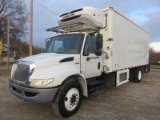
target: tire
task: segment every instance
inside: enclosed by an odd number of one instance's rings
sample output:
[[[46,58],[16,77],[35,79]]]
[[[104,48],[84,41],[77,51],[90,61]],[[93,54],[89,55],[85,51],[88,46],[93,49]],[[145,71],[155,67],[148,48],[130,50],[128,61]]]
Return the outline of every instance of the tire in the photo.
[[[140,83],[142,79],[143,73],[142,69],[141,68],[137,68],[135,69],[134,70],[133,81],[137,83]]]
[[[148,65],[144,67],[144,73],[149,73],[150,71],[150,65]]]
[[[81,104],[82,98],[82,92],[81,87],[77,81],[71,81],[65,84],[61,87],[56,99],[52,104],[52,107],[55,113],[59,116],[59,115],[65,118],[69,117],[76,113],[78,110]]]
[[[130,69],[129,74],[129,80],[130,82],[134,82],[134,76],[133,78],[134,74],[134,69]]]

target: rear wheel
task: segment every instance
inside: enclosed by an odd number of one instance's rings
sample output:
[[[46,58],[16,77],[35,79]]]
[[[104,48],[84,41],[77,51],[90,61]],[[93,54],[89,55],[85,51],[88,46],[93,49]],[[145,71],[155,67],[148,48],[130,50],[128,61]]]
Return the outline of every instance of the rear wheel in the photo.
[[[137,68],[134,70],[134,74],[133,77],[134,75],[133,81],[138,83],[141,82],[143,74],[142,69],[141,68]]]
[[[53,108],[55,113],[62,116],[66,118],[66,117],[70,117],[71,116],[77,112],[81,104],[82,98],[82,92],[81,87],[78,82],[74,81],[71,81],[67,83],[60,88],[59,94],[58,94],[56,99],[52,105],[52,109]]]
[[[150,71],[150,65],[148,65],[144,67],[144,73],[149,73]]]

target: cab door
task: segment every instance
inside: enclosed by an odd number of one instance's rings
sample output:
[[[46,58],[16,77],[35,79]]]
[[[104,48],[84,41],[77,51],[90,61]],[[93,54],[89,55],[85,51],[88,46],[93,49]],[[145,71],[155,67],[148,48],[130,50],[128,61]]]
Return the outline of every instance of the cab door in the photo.
[[[102,58],[101,56],[97,56],[95,55],[96,45],[96,37],[93,35],[89,35],[86,37],[86,41],[85,41],[83,49],[81,55],[81,72],[85,77],[86,78],[90,78],[98,76],[100,76],[102,72],[102,68],[100,67],[102,67],[101,62],[102,64]]]

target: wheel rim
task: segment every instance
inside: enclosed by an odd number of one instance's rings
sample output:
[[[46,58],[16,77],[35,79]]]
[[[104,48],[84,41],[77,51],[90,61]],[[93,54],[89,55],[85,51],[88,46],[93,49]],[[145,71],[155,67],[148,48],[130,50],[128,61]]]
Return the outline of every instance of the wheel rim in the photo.
[[[74,88],[71,88],[67,93],[65,97],[64,103],[66,110],[70,111],[74,110],[77,106],[79,102],[79,93],[78,89]]]
[[[138,80],[140,81],[142,77],[142,74],[141,69],[138,73]]]

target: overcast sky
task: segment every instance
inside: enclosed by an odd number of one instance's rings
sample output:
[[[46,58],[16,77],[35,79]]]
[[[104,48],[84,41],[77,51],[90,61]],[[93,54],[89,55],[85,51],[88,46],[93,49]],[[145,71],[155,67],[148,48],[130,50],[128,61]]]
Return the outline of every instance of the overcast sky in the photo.
[[[115,10],[119,11],[121,13],[125,16],[139,25],[150,33],[150,40],[151,46],[160,51],[160,0],[33,0],[33,8],[34,6],[33,15],[33,44],[40,47],[44,47],[45,45],[45,39],[50,37],[54,35],[54,33],[45,31],[46,29],[54,26],[58,26],[57,20],[59,15],[63,14],[64,13],[75,9],[84,7],[89,6],[94,7],[100,9],[106,8],[110,6],[113,6]],[[26,0],[28,11],[29,9],[29,1],[31,0]],[[27,35],[26,40],[30,39]]]

